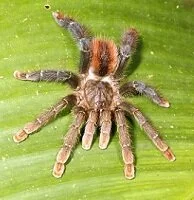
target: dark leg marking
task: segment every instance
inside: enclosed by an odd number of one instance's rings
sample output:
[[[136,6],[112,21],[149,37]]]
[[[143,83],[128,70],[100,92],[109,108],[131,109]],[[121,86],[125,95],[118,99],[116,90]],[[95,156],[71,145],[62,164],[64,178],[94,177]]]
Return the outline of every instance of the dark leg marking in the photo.
[[[119,59],[120,59],[117,70],[115,72],[115,76],[119,76],[122,72],[128,60],[131,56],[135,50],[137,45],[138,34],[136,30],[134,28],[130,28],[127,32],[124,33],[123,37],[119,51]]]
[[[87,71],[90,58],[91,39],[92,39],[90,35],[88,33],[84,26],[80,25],[78,22],[71,18],[67,16],[64,16],[62,13],[58,12],[53,12],[53,16],[58,25],[66,29],[68,29],[76,40],[79,46],[81,53],[80,67],[80,71],[81,73],[85,73]]]
[[[170,106],[168,101],[161,97],[156,90],[151,87],[140,81],[134,81],[132,82],[128,82],[121,86],[120,90],[119,90],[121,95],[133,95],[142,94],[146,96],[151,99],[154,103],[158,104],[159,106],[166,107],[166,108]]]
[[[67,71],[49,70],[38,70],[40,71],[30,72],[28,73],[16,71],[14,73],[14,77],[20,80],[30,81],[37,82],[41,81],[56,82],[67,83],[74,88],[75,88],[78,86],[79,82],[79,77],[71,72]]]

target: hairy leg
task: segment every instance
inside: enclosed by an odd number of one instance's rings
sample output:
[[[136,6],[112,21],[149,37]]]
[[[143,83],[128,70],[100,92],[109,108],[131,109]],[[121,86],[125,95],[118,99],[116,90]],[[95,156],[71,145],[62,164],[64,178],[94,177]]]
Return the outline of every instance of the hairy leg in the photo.
[[[135,50],[137,45],[138,34],[136,30],[134,28],[130,28],[129,30],[124,33],[123,37],[119,51],[119,60],[120,60],[116,71],[115,72],[115,76],[119,76],[122,72],[127,62]]]
[[[146,96],[152,100],[155,103],[162,107],[166,107],[166,108],[170,106],[169,102],[160,96],[156,90],[151,87],[140,81],[132,81],[134,82],[129,82],[121,86],[120,90],[119,91],[121,95],[133,95],[142,94]]]
[[[26,139],[29,135],[37,131],[47,124],[58,114],[68,105],[66,104],[74,105],[76,102],[76,97],[73,95],[69,95],[63,98],[56,104],[50,109],[39,116],[33,121],[26,124],[23,129],[19,130],[13,137],[13,140],[17,143],[21,142]]]
[[[110,138],[111,129],[112,125],[111,116],[111,111],[107,110],[102,110],[100,114],[100,127],[101,125],[100,134],[99,145],[100,149],[106,149],[108,145]]]
[[[85,119],[85,111],[82,111],[84,110],[80,108],[77,112],[74,123],[71,126],[64,138],[64,141],[63,146],[59,151],[57,155],[55,164],[53,170],[53,176],[57,177],[55,178],[60,178],[64,172],[65,168],[65,165],[69,158],[71,154],[71,152],[75,146],[80,135],[80,128]]]
[[[158,133],[153,126],[149,123],[145,117],[137,108],[130,104],[126,102],[123,102],[119,107],[123,110],[124,110],[134,117],[138,123],[143,129],[147,135],[158,149],[159,149],[164,156],[165,157],[170,161],[174,161],[175,159],[175,157],[173,153],[167,144],[160,138]]]
[[[78,23],[78,22],[71,18],[67,16],[64,16],[62,13],[58,12],[53,12],[53,16],[58,25],[66,29],[68,29],[76,40],[79,46],[81,53],[80,67],[80,71],[81,73],[85,73],[87,71],[88,65],[90,58],[90,46],[91,38],[84,27]]]
[[[90,149],[92,144],[93,138],[95,131],[97,123],[98,117],[98,112],[97,112],[93,110],[89,112],[89,116],[86,124],[84,134],[82,138],[82,148],[86,150],[89,150]]]
[[[78,86],[79,82],[79,77],[71,72],[67,71],[51,70],[38,70],[40,71],[28,72],[28,73],[16,71],[14,73],[14,77],[20,80],[29,81],[37,82],[41,81],[56,82],[66,83],[67,81],[71,87],[75,88]]]
[[[124,115],[124,111],[117,109],[115,112],[115,117],[118,129],[119,135],[120,144],[122,149],[122,155],[125,166],[124,167],[124,173],[126,178],[129,179],[133,179],[135,175],[134,164],[134,157],[131,148],[131,142],[130,137],[128,133],[128,129],[126,119]]]

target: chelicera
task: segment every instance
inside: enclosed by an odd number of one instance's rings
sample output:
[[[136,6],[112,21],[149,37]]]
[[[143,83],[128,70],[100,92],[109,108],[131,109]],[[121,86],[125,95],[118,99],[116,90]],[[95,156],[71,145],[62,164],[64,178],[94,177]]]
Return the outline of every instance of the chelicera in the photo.
[[[68,105],[74,108],[75,119],[64,138],[64,142],[62,147],[57,154],[56,161],[53,168],[53,175],[57,178],[62,176],[73,149],[81,136],[80,131],[81,126],[85,124],[84,132],[82,138],[82,145],[83,149],[89,150],[91,147],[97,125],[100,127],[99,148],[106,149],[110,141],[111,129],[113,120],[117,126],[124,165],[124,174],[127,179],[131,179],[135,177],[134,157],[132,150],[132,143],[126,119],[127,114],[132,115],[159,151],[170,161],[174,161],[175,157],[168,145],[161,139],[157,131],[140,111],[140,110],[125,100],[124,96],[127,95],[131,96],[141,94],[145,95],[158,105],[164,107],[169,107],[168,101],[163,98],[151,87],[140,81],[134,81],[128,82],[120,86],[120,80],[124,68],[135,50],[137,45],[138,35],[137,31],[133,28],[128,29],[123,35],[121,43],[118,48],[113,41],[91,37],[83,26],[73,19],[58,12],[54,12],[53,16],[57,24],[63,28],[68,29],[75,39],[79,47],[81,56],[79,67],[80,72],[78,75],[66,70],[62,71],[56,70],[42,70],[28,73],[16,71],[14,73],[15,78],[27,81],[46,81],[51,82],[68,83],[74,89],[72,94],[65,96],[48,110],[40,115],[33,121],[25,125],[23,129],[19,130],[13,137],[14,141],[18,143],[26,139],[31,134],[38,131],[60,113]]]

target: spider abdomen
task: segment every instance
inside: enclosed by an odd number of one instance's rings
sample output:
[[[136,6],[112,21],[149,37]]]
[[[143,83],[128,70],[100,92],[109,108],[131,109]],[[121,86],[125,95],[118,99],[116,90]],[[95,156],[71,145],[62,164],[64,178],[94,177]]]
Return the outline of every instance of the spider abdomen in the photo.
[[[89,69],[91,71],[96,75],[102,77],[110,74],[114,72],[116,68],[118,60],[118,53],[116,45],[112,41],[108,40],[97,39],[93,39],[92,41],[91,48],[91,58],[89,66],[90,66]]]

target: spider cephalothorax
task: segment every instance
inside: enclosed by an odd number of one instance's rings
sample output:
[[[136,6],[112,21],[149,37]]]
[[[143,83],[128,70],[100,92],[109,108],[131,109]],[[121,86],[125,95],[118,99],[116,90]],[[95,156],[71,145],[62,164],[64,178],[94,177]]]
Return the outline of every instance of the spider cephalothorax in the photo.
[[[169,103],[165,100],[152,88],[140,81],[132,81],[120,86],[118,81],[125,65],[135,50],[138,36],[136,30],[132,28],[125,32],[119,49],[112,41],[93,38],[88,34],[84,27],[70,17],[65,16],[59,12],[54,12],[53,17],[60,26],[69,30],[77,41],[81,51],[80,74],[76,75],[68,71],[48,70],[44,70],[26,73],[15,71],[14,76],[18,79],[32,81],[54,81],[64,83],[69,83],[74,90],[72,94],[64,97],[60,101],[47,111],[42,114],[32,122],[26,124],[23,129],[17,132],[13,138],[15,142],[20,142],[26,139],[28,135],[37,131],[45,125],[58,114],[68,105],[75,108],[75,120],[64,138],[64,142],[63,146],[58,153],[53,170],[53,175],[58,178],[62,176],[66,165],[72,151],[75,146],[80,135],[80,131],[81,125],[85,123],[85,127],[82,139],[82,147],[87,150],[91,148],[94,133],[97,125],[100,127],[99,147],[103,150],[107,148],[110,138],[112,123],[113,119],[117,125],[124,164],[124,173],[126,178],[131,179],[135,177],[134,166],[134,157],[132,151],[130,136],[125,116],[127,114],[132,115],[143,129],[155,145],[169,161],[174,161],[175,157],[168,146],[159,136],[157,132],[140,111],[134,106],[124,100],[124,95],[132,95],[143,94],[150,98],[155,103],[163,107],[169,107]]]

